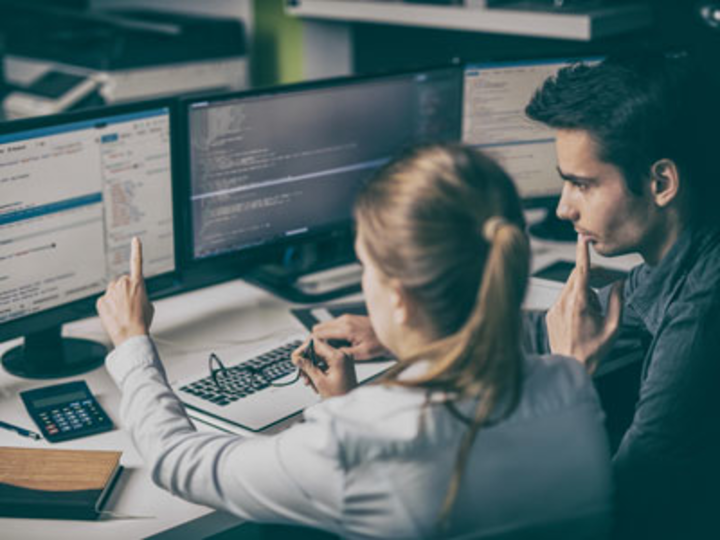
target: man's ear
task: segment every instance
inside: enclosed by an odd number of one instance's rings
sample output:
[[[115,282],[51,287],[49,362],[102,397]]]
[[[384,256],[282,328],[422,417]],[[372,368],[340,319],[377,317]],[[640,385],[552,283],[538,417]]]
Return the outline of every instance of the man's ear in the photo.
[[[664,208],[668,207],[677,198],[680,186],[680,178],[678,168],[674,161],[667,159],[661,159],[654,163],[651,168],[651,194],[657,206]]]

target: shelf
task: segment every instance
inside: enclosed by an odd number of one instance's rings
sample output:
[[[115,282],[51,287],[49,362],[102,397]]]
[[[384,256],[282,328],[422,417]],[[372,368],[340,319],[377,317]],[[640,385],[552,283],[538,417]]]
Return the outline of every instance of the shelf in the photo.
[[[505,5],[501,8],[474,8],[458,6],[432,6],[397,2],[334,0],[287,0],[286,11],[295,16],[315,19],[424,27],[465,31],[495,33],[583,41],[587,41],[649,27],[652,22],[651,8],[646,4],[638,3],[624,5],[613,5],[582,10],[578,9],[539,7],[531,2],[519,2]]]

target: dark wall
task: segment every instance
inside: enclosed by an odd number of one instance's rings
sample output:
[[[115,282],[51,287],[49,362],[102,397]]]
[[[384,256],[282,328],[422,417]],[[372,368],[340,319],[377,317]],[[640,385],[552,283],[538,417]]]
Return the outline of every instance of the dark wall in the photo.
[[[356,73],[364,73],[417,67],[445,63],[455,58],[471,61],[508,57],[554,56],[596,54],[604,54],[620,49],[646,44],[651,44],[669,48],[689,49],[704,59],[715,76],[719,76],[720,58],[720,31],[713,31],[701,23],[694,0],[651,0],[655,23],[650,29],[626,35],[587,43],[564,40],[508,36],[478,33],[381,25],[358,24],[354,26],[354,65]]]
[[[698,5],[710,3],[710,1],[678,0],[653,0],[653,6],[655,7],[656,23],[654,28],[657,41],[668,46],[687,49],[703,61],[704,65],[708,67],[708,73],[720,83],[720,29],[712,30],[702,21],[698,13]]]
[[[649,40],[647,33],[633,35],[590,43],[551,39],[508,36],[478,33],[377,25],[357,25],[354,29],[355,55],[354,59],[356,71],[363,73],[371,71],[424,66],[444,63],[457,58],[464,61],[476,61],[508,57],[557,56],[601,53]]]

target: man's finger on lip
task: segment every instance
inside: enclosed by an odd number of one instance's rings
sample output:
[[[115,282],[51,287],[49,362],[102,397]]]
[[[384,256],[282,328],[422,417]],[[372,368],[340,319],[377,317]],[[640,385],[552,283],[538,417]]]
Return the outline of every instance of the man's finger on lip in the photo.
[[[579,235],[577,240],[576,253],[576,264],[575,268],[576,276],[576,285],[582,290],[586,289],[588,285],[590,265],[589,240],[585,235]]]

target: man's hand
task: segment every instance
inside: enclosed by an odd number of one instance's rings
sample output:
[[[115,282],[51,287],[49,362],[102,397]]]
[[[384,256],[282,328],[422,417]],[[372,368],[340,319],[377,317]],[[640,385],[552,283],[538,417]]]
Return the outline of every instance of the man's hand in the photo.
[[[576,265],[558,299],[546,315],[546,321],[551,349],[553,353],[574,357],[583,363],[591,374],[598,363],[609,351],[619,330],[623,305],[623,282],[614,283],[609,300],[607,314],[603,314],[598,297],[589,285],[590,256],[589,251],[589,244],[586,237],[579,235],[577,244]]]
[[[128,338],[139,335],[147,335],[155,311],[148,299],[142,272],[142,247],[139,238],[133,238],[131,246],[130,275],[125,275],[111,282],[108,286],[104,295],[98,299],[96,307],[102,323],[116,348]]]
[[[308,384],[324,398],[346,394],[357,386],[357,382],[353,359],[347,354],[330,346],[321,340],[314,338],[313,343],[315,359],[324,361],[325,369],[322,369],[313,363],[308,357],[309,340],[292,353],[292,362],[300,369]]]
[[[328,341],[343,341],[347,343],[338,349],[349,355],[356,361],[362,361],[390,355],[383,345],[378,340],[367,316],[345,314],[337,318],[317,324],[312,329],[313,335],[321,340]]]

